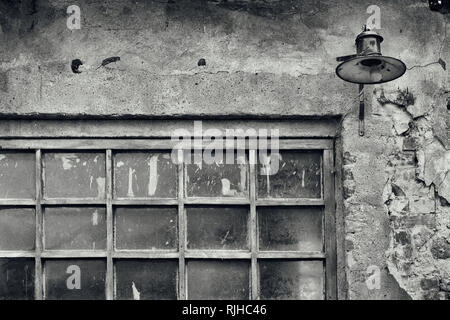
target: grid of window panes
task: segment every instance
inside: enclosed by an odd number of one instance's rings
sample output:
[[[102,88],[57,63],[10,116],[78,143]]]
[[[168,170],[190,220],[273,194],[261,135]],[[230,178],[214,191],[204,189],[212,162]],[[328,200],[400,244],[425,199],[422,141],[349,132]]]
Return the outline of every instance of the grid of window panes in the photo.
[[[173,161],[170,151],[158,150],[39,150],[0,150],[0,299],[322,299],[326,298],[326,249],[324,233],[324,185],[323,170],[324,150],[280,150],[278,173],[266,176],[263,164],[249,164],[249,156],[258,158],[257,151],[246,151],[244,155],[236,153],[233,165],[222,162],[179,164]]]

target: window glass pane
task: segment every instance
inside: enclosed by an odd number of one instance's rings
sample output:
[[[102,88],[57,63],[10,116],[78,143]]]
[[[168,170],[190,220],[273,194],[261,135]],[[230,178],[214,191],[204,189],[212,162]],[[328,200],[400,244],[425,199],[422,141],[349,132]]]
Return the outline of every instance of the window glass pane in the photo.
[[[208,260],[198,261],[194,260],[187,263],[188,293],[188,299],[210,300],[239,299],[249,299],[249,269],[250,263],[246,261],[234,260]]]
[[[58,259],[54,260],[49,260],[45,261],[45,299],[69,300],[73,299],[82,300],[88,300],[105,299],[105,285],[106,261],[98,259]]]
[[[120,207],[115,209],[115,244],[117,249],[163,249],[167,250],[172,249],[176,249],[178,244],[177,237],[177,207]]]
[[[0,155],[0,199],[35,199],[35,184],[36,186],[35,177],[36,168],[35,163],[35,153],[8,153],[2,152]]]
[[[261,158],[258,167],[257,177],[258,181],[258,197],[263,198],[321,198],[321,151],[301,151],[303,152],[290,151],[286,152],[281,152],[281,157],[272,156],[270,161],[279,161],[276,173],[271,175],[266,174],[271,166],[263,167]]]
[[[212,207],[195,207],[187,208],[187,248],[192,249],[248,249],[247,231],[248,219],[248,209],[245,207],[220,207],[216,206]]]
[[[49,207],[44,209],[44,223],[45,249],[82,249],[93,250],[106,248],[106,212],[105,208],[99,207]]]
[[[10,259],[0,258],[0,300],[30,300],[34,299],[34,280],[35,268],[34,259]]]
[[[140,260],[119,260],[115,262],[116,290],[116,299],[139,300],[162,300],[177,299],[177,280],[178,260]]]
[[[270,260],[259,261],[260,285],[260,293],[261,299],[288,299],[311,300],[319,300],[324,299],[323,290],[324,290],[323,269],[323,261],[292,261]]]
[[[105,154],[101,153],[46,153],[44,156],[44,195],[48,198],[92,198],[105,199]]]
[[[260,250],[271,250],[275,251],[279,250],[294,251],[322,251],[322,209],[311,207],[258,207],[259,243]]]
[[[35,250],[35,210],[31,208],[5,208],[0,210],[0,250]]]
[[[244,157],[244,155],[240,156],[236,154],[234,159],[231,164],[226,164],[226,156],[224,151],[223,161],[210,161],[203,156],[203,162],[195,161],[194,151],[190,157],[191,163],[186,165],[186,190],[188,197],[246,197],[248,194],[248,162]]]
[[[114,185],[115,197],[120,198],[143,198],[147,197],[170,198],[175,198],[177,195],[177,166],[172,162],[170,153],[151,153],[135,152],[133,153],[117,153],[114,157]]]

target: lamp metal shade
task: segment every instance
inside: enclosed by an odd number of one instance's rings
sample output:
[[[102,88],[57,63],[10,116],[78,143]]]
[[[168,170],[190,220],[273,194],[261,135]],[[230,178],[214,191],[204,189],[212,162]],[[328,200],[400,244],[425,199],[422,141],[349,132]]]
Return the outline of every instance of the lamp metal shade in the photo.
[[[336,74],[342,79],[349,82],[361,84],[376,84],[391,81],[400,77],[406,72],[406,65],[401,61],[395,58],[379,55],[371,55],[369,56],[359,56],[346,61],[337,66],[336,70]]]
[[[401,77],[406,72],[406,65],[401,61],[394,58],[381,55],[381,43],[384,38],[374,31],[364,29],[364,31],[357,36],[355,42],[356,44],[357,54],[351,58],[344,57],[346,60],[336,67],[336,74],[342,79],[349,82],[361,84],[374,84],[387,82]]]

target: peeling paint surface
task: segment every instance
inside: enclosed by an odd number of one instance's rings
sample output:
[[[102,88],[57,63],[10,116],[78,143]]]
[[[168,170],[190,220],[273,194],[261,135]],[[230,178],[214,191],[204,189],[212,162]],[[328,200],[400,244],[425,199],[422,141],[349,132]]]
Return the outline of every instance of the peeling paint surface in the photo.
[[[160,155],[155,155],[150,158],[150,159],[148,163],[149,167],[148,190],[148,196],[154,196],[156,192],[156,190],[158,183],[158,170],[157,172],[158,166],[158,156]]]
[[[279,165],[278,172],[274,174],[266,174],[268,170],[265,170],[264,164],[259,165],[258,186],[258,197],[263,198],[320,198],[322,190],[321,167],[321,157],[320,152],[282,152],[279,161]]]
[[[166,300],[176,299],[177,295],[177,273],[178,261],[174,260],[146,260],[142,259],[134,260],[122,259],[117,261],[115,268],[117,281],[116,290],[117,298],[121,300],[157,300],[161,299]]]
[[[0,261],[0,300],[7,300],[11,299],[22,300],[34,300],[34,269],[35,271],[34,259],[23,259],[12,261],[9,259],[2,259]],[[17,279],[23,279],[17,287]]]
[[[419,168],[423,168],[419,172],[418,178],[424,181],[427,186],[432,184],[435,186],[436,190],[440,196],[446,199],[446,201],[450,202],[450,150],[445,149],[440,142],[435,141],[418,152],[418,164]]]
[[[140,293],[136,287],[135,283],[133,281],[132,284],[132,288],[133,296],[133,300],[140,300]]]
[[[352,245],[367,246],[366,241],[359,239],[356,235],[366,232],[368,225],[380,220],[369,212],[378,212],[387,218],[388,222],[381,226],[388,236],[388,241],[383,244],[386,248],[385,254],[378,257],[379,261],[386,261],[387,272],[398,284],[401,289],[395,288],[402,297],[416,299],[448,299],[448,292],[444,284],[449,282],[449,267],[446,252],[448,245],[444,239],[448,239],[450,227],[448,197],[449,150],[434,134],[432,118],[415,114],[410,106],[419,105],[423,99],[409,99],[405,94],[406,90],[399,89],[381,92],[375,88],[373,98],[373,106],[377,119],[382,116],[384,120],[370,139],[373,148],[371,152],[362,149],[362,145],[347,146],[361,152],[358,154],[353,151],[354,161],[344,164],[344,187],[348,185],[345,205],[351,213],[347,218],[347,235]],[[380,181],[382,207],[377,201],[373,201],[373,207],[368,207],[365,216],[352,209],[365,198],[363,191],[353,188],[355,180],[368,179],[375,175]],[[361,250],[350,249],[348,253],[348,275],[350,283],[369,264]],[[374,140],[377,135],[381,134],[382,148]],[[358,166],[368,170],[368,174],[361,170]],[[424,93],[414,93],[416,98]],[[445,106],[434,106],[439,109]]]
[[[248,165],[248,161],[238,160],[237,155],[236,154],[234,164],[225,164],[223,158],[222,161],[215,160],[211,164],[204,161],[200,163],[195,162],[194,154],[193,153],[191,163],[186,165],[186,191],[188,197],[246,197],[248,194]]]
[[[105,199],[105,187],[106,165],[104,154],[88,153],[45,153],[43,157],[44,165],[44,196],[51,198],[84,198]]]
[[[113,169],[114,179],[114,193],[116,198],[175,198],[177,194],[177,166],[171,161],[169,153],[151,153],[137,152],[135,153],[118,153],[114,155],[114,165]]]

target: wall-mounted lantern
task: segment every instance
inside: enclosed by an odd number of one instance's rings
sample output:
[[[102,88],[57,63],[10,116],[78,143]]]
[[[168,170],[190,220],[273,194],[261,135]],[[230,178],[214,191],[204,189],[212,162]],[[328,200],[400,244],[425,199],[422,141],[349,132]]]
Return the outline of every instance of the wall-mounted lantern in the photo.
[[[406,65],[401,61],[391,57],[381,55],[381,43],[384,38],[374,31],[369,30],[364,25],[363,32],[358,35],[355,40],[357,53],[352,55],[338,57],[337,61],[344,61],[336,67],[336,74],[345,81],[359,84],[360,110],[360,127],[359,129],[360,135],[364,135],[364,84],[376,84],[391,81],[400,77],[406,72]]]

